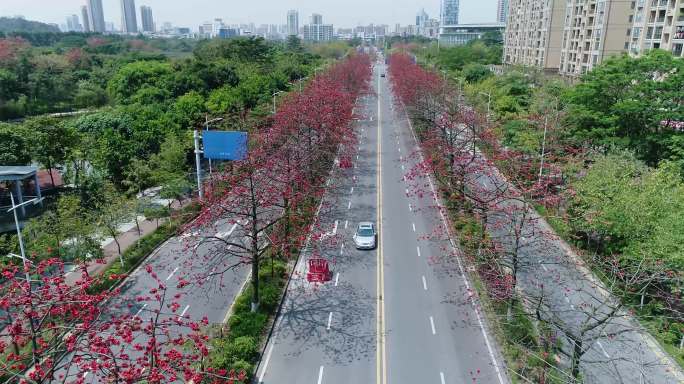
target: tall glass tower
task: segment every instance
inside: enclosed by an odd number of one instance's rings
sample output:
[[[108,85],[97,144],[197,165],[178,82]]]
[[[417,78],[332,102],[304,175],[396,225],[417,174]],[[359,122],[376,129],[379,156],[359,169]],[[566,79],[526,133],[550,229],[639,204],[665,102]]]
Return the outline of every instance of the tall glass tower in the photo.
[[[459,7],[459,0],[442,0],[441,3],[440,16],[441,26],[452,25],[458,25]]]

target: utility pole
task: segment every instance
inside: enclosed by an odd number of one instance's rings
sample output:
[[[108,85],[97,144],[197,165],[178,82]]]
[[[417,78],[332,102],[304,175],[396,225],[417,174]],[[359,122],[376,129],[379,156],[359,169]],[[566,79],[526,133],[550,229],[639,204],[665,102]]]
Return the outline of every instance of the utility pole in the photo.
[[[276,96],[279,94],[283,92],[284,91],[278,91],[274,93],[273,94],[273,108],[272,113],[275,114],[277,110],[276,107]]]
[[[538,178],[538,182],[541,182],[542,173],[544,164],[545,148],[545,144],[547,133],[548,118],[546,114],[545,113],[544,122],[544,129],[542,146],[541,153],[541,158],[539,172]]]
[[[200,154],[202,151],[200,150],[199,141],[200,138],[198,130],[197,131],[196,127],[193,133],[195,152],[196,172],[197,176],[198,194],[199,202],[203,201],[203,189],[201,171],[201,163]]]
[[[491,96],[491,92],[486,92],[488,93],[482,92],[479,93],[488,97],[487,108],[487,121],[489,124],[490,116],[490,112]]]

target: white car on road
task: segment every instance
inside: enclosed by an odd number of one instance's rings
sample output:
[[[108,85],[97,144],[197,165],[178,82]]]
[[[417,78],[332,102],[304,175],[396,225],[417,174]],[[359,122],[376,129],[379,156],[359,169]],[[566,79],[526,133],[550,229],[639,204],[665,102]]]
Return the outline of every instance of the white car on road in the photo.
[[[366,249],[370,250],[376,248],[376,242],[377,234],[374,223],[370,222],[360,222],[357,227],[356,231],[353,237],[354,242],[357,249]]]

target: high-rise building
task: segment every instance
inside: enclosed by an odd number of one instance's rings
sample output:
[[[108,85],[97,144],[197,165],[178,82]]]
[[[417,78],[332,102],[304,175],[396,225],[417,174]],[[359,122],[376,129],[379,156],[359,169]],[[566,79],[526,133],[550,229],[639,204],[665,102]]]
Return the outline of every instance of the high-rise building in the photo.
[[[334,34],[334,29],[333,25],[329,24],[324,24],[313,24],[305,25],[303,29],[303,34],[304,40],[317,42],[324,41],[329,41],[333,40]]]
[[[83,31],[86,32],[91,32],[90,22],[90,18],[88,10],[88,7],[84,5],[85,6],[81,6],[81,17],[83,21]]]
[[[543,69],[549,69],[558,70],[560,62],[560,51],[564,26],[566,0],[510,0],[508,19],[504,35],[503,63],[508,64],[513,64],[533,66]]]
[[[559,72],[564,75],[578,76],[590,70],[608,56],[622,53],[627,50],[629,37],[627,23],[632,12],[630,2],[619,0],[566,0],[565,19],[561,46]]]
[[[441,26],[452,25],[457,25],[459,17],[459,0],[441,0],[440,15]]]
[[[629,55],[638,56],[649,50],[658,48],[669,51],[676,57],[684,58],[684,0],[637,0],[633,2],[634,10],[628,20],[632,22],[631,30],[626,30],[630,40],[624,44],[629,51]]]
[[[122,23],[121,21],[122,32],[127,33],[138,33],[137,20],[136,13],[135,0],[121,0],[121,7]]]
[[[106,28],[103,11],[102,0],[87,0],[88,7],[89,13],[89,21],[90,27],[93,32],[105,32]]]
[[[497,9],[496,22],[499,23],[506,23],[506,18],[507,20],[509,1],[507,0],[498,0],[497,5]]]
[[[77,15],[73,14],[71,15],[66,17],[66,30],[69,32],[80,32],[82,31],[82,27],[79,21],[79,19]]]
[[[151,7],[142,5],[140,8],[142,27],[143,32],[155,32],[155,28],[152,11]]]
[[[299,15],[297,10],[289,10],[287,14],[287,31],[288,35],[298,35],[299,27]]]
[[[312,14],[310,18],[310,24],[313,25],[322,25],[323,23],[323,16],[319,14]]]

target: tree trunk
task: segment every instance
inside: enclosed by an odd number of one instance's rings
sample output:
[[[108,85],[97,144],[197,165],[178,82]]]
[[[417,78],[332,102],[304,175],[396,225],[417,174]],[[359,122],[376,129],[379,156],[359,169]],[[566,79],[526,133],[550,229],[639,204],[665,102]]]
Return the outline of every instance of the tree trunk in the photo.
[[[55,184],[53,174],[53,169],[51,165],[50,164],[49,173],[51,181],[51,184],[53,189],[55,188]],[[38,186],[35,187],[38,188]]]
[[[572,376],[576,383],[579,378],[580,372],[580,360],[582,356],[582,341],[574,337],[570,337],[574,345],[572,357]]]
[[[250,187],[252,207],[251,217],[252,235],[252,284],[253,288],[251,308],[251,312],[255,312],[258,310],[260,298],[259,293],[259,253],[258,238],[257,205],[258,203],[255,194],[254,186],[251,177],[250,179]]]

